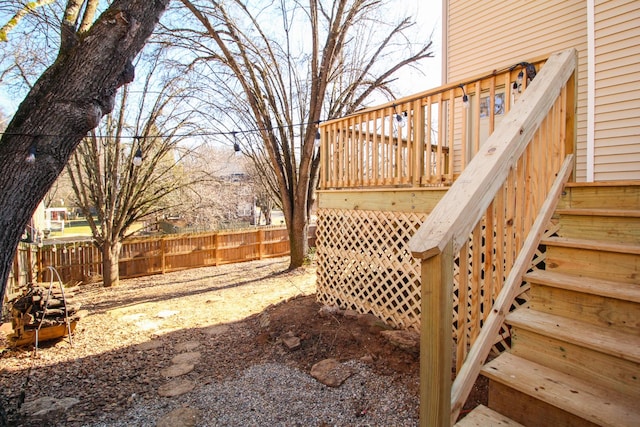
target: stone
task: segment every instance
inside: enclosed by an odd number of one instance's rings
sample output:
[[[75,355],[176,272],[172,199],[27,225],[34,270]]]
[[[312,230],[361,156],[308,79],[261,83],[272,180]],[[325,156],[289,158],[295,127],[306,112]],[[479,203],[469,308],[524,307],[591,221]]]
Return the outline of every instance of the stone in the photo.
[[[359,315],[359,314],[357,311],[349,309],[350,310],[346,310],[343,312],[343,316],[348,319],[357,319]]]
[[[365,363],[370,364],[374,362],[374,359],[372,355],[370,354],[366,354],[360,358],[361,361]]]
[[[186,342],[180,343],[175,346],[175,349],[177,352],[190,351],[200,346],[200,343],[197,341],[190,341]]]
[[[324,317],[323,318],[332,316],[339,315],[341,311],[339,307],[335,306],[331,306],[325,305],[320,308],[318,313],[320,317]]]
[[[158,340],[151,340],[138,344],[136,347],[137,350],[142,351],[146,351],[159,348],[163,346],[163,345],[162,341]]]
[[[34,417],[36,418],[51,417],[54,413],[57,418],[58,414],[62,413],[79,402],[79,400],[71,397],[63,398],[56,398],[45,396],[30,402],[25,402],[20,409],[21,413],[28,417]]]
[[[204,333],[211,336],[215,336],[223,334],[229,331],[230,327],[230,326],[223,324],[219,325],[215,325],[207,328],[203,330]]]
[[[313,365],[310,372],[311,376],[313,377],[321,383],[331,387],[339,387],[347,379],[354,374],[354,371],[350,368],[342,364],[335,359],[330,358],[321,361]]]
[[[194,364],[186,363],[182,363],[178,364],[173,364],[166,368],[161,371],[162,375],[169,378],[181,376],[186,374],[190,372],[194,369]]]
[[[199,360],[201,356],[201,352],[186,352],[188,353],[183,353],[179,354],[172,358],[171,362],[174,364],[195,363]]]
[[[196,409],[188,407],[180,407],[167,414],[158,420],[155,427],[194,427],[197,425],[200,418],[200,412]]]
[[[380,334],[389,341],[389,342],[397,347],[409,352],[416,354],[419,354],[420,336],[417,332],[408,330],[389,330],[385,331],[381,331]]]
[[[264,312],[260,315],[259,320],[259,322],[260,328],[265,329],[266,327],[267,329],[270,324],[270,317],[268,313]]]
[[[296,336],[291,332],[287,332],[287,333],[283,335],[281,339],[282,339],[283,344],[290,350],[295,350],[299,348],[301,344],[301,342],[300,338]]]
[[[359,314],[357,317],[357,322],[361,325],[366,327],[372,332],[387,330],[391,329],[390,326],[385,323],[372,314]]]
[[[165,397],[173,397],[181,395],[187,393],[191,391],[195,388],[195,383],[187,379],[175,379],[159,387],[158,392],[159,395]]]

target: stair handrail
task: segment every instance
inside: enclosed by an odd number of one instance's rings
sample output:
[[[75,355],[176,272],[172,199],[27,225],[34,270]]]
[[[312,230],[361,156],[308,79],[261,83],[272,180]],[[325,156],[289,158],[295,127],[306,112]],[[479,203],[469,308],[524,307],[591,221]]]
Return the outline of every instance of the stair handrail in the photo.
[[[420,413],[421,425],[436,426],[449,426],[456,420],[451,418],[451,357],[452,351],[451,320],[453,293],[453,263],[455,256],[468,241],[469,236],[481,219],[525,151],[567,83],[574,74],[577,62],[577,51],[572,48],[551,55],[531,84],[505,116],[501,124],[486,142],[418,230],[409,243],[409,247],[414,257],[421,260],[422,293],[421,350],[420,376],[421,380],[421,398]]]
[[[482,365],[485,361],[492,347],[493,339],[497,335],[522,284],[522,278],[530,267],[533,256],[558,203],[565,185],[568,181],[573,170],[574,154],[569,154],[565,159],[561,169],[541,208],[539,213],[508,276],[504,286],[499,293],[495,301],[478,337],[472,346],[464,362],[453,383],[451,393],[451,421],[456,420],[479,374]]]

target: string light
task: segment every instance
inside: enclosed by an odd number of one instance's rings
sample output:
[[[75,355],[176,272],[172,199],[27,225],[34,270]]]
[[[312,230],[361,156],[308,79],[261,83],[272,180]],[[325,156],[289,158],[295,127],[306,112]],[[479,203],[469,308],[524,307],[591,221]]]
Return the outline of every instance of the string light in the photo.
[[[33,145],[29,148],[28,154],[25,159],[26,162],[30,164],[31,164],[35,163],[36,157],[36,147],[37,146]]]
[[[407,117],[407,112],[405,111],[401,112],[403,113],[398,113],[396,109],[396,105],[394,104],[393,106],[394,110],[394,114],[397,125],[401,128],[405,126],[406,125]]]
[[[133,166],[140,166],[142,163],[142,148],[140,148],[140,137],[136,135],[135,140],[138,141],[138,148],[135,155],[132,160]]]
[[[234,151],[236,154],[240,153],[241,149],[239,143],[237,142],[236,133],[235,131],[232,131],[232,135],[234,140]]]
[[[463,95],[462,99],[464,107],[464,108],[469,109],[470,104],[469,102],[469,98],[465,91],[464,86],[464,84],[460,84],[460,88],[462,89]]]

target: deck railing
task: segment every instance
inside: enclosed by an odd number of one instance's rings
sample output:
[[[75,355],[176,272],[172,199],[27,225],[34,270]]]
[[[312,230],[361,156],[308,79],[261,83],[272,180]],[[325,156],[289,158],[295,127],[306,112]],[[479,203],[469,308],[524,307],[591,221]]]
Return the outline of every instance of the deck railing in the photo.
[[[320,181],[320,190],[347,188],[376,187],[410,187],[450,185],[462,171],[514,102],[523,92],[532,73],[529,64],[538,69],[544,62],[543,58],[527,63],[520,63],[489,74],[472,78],[407,97],[373,108],[366,109],[345,117],[320,123],[321,143],[320,147],[322,163]]]
[[[531,265],[531,258],[565,181],[572,171],[575,139],[575,72],[577,57],[574,49],[551,55],[528,89],[523,94],[425,221],[409,243],[413,255],[421,260],[421,426],[449,426],[454,422],[478,374],[480,367],[496,340],[497,332],[522,283],[522,275]],[[452,353],[455,340],[458,374],[452,388],[451,380]],[[453,302],[457,296],[458,307],[453,338],[451,331],[451,317]],[[454,281],[458,282],[458,293],[454,295]]]

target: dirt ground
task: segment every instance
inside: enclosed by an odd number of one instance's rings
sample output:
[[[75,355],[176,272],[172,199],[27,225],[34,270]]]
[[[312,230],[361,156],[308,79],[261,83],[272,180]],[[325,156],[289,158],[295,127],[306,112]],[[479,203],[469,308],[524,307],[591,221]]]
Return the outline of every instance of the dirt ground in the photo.
[[[158,386],[164,379],[160,370],[175,356],[170,349],[197,341],[214,351],[201,352],[207,357],[197,375],[201,383],[233,377],[251,365],[267,362],[279,362],[308,372],[315,363],[328,357],[343,361],[364,358],[378,374],[389,376],[389,381],[400,384],[418,396],[419,355],[395,347],[379,334],[380,329],[342,316],[319,316],[320,305],[315,301],[315,266],[286,272],[288,258],[278,258],[123,280],[118,288],[104,288],[98,284],[82,285],[74,289],[74,302],[80,302],[86,314],[79,322],[72,338],[41,344],[36,354],[32,348],[7,349],[4,334],[0,334],[0,384],[0,402],[10,425],[29,425],[29,420],[20,416],[19,405],[45,396],[78,398],[80,402],[58,416],[58,423],[65,426],[86,425],[99,415],[119,419],[136,400],[156,398]],[[464,410],[486,402],[486,384],[479,380]],[[301,338],[299,349],[288,350],[281,339],[288,333]]]

